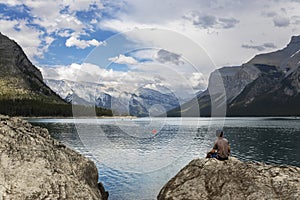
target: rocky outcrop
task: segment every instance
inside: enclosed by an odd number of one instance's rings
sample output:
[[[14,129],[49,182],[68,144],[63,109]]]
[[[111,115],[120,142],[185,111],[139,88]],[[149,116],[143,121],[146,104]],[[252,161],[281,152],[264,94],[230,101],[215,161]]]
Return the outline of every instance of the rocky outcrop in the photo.
[[[236,200],[245,199],[249,200],[262,199],[284,199],[295,200],[300,199],[300,168],[289,166],[277,166],[251,162],[241,162],[235,158],[231,158],[226,161],[219,161],[215,159],[196,159],[192,161],[185,167],[162,188],[158,196],[159,200],[185,199],[194,200],[207,200],[226,200]]]
[[[12,199],[16,200],[21,199],[96,199],[106,199],[107,195],[104,190],[102,185],[97,183],[98,177],[98,173],[95,164],[91,161],[50,137],[47,130],[38,127],[34,127],[29,123],[18,118],[11,118],[4,116],[0,116],[0,199]]]

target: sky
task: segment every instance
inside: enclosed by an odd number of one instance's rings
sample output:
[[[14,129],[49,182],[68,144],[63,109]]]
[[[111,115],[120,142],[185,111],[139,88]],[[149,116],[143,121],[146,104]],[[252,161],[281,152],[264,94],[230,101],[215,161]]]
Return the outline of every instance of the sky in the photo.
[[[53,0],[49,1],[41,0],[0,0],[0,32],[6,35],[20,44],[29,58],[42,71],[44,78],[93,81],[108,84],[115,84],[131,90],[138,87],[158,88],[162,86],[172,90],[194,93],[206,88],[210,72],[223,66],[236,66],[246,62],[256,55],[277,50],[286,46],[293,35],[300,35],[300,0],[209,0],[153,0],[149,1],[133,0]]]

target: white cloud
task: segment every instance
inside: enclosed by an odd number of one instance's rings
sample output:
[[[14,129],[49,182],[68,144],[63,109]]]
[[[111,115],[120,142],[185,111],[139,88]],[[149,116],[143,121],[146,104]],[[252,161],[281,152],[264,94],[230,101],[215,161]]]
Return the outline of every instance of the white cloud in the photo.
[[[2,20],[0,19],[1,28],[1,32],[5,35],[14,40],[20,45],[26,54],[30,59],[34,61],[34,57],[37,56],[42,56],[45,50],[39,48],[43,40],[40,39],[42,32],[33,28],[26,26],[27,21],[7,20]],[[49,44],[52,42],[50,38],[46,38],[45,43]]]
[[[254,49],[259,51],[263,51],[267,49],[274,49],[276,48],[275,44],[271,43],[265,43],[261,45],[244,44],[240,46],[243,48],[248,49]]]
[[[57,33],[58,36],[63,37],[70,37],[72,34],[70,30],[68,29],[66,30],[59,30]]]
[[[190,80],[191,83],[193,88],[195,88],[195,90],[200,90],[206,87],[208,81],[207,77],[200,72],[193,72],[191,76],[189,80]]]
[[[81,40],[79,39],[75,36],[71,36],[71,37],[67,39],[65,44],[67,47],[71,47],[74,46],[81,49],[84,49],[88,47],[95,46],[105,45],[105,42],[100,41],[100,42],[95,39],[89,40]]]
[[[220,18],[215,16],[216,15],[202,14],[196,11],[193,11],[183,16],[183,18],[188,20],[192,22],[192,24],[198,27],[206,29],[208,28],[223,29],[234,28],[239,22],[240,21],[232,17],[229,18],[221,17]]]
[[[33,34],[27,38],[32,38],[32,44],[26,46],[26,53],[31,57],[38,56],[42,56],[52,42],[44,37],[50,36],[55,39],[55,35],[68,38],[68,44],[83,48],[89,45],[96,46],[101,42],[92,37],[88,38],[91,32],[98,31],[97,28],[104,30],[111,30],[119,33],[140,28],[158,28],[172,30],[189,37],[204,48],[218,66],[227,65],[237,65],[242,63],[254,56],[255,52],[242,48],[241,45],[252,39],[257,44],[264,44],[267,40],[273,43],[279,48],[284,47],[292,35],[298,35],[300,30],[299,25],[299,4],[298,0],[287,0],[261,1],[257,0],[249,1],[242,1],[220,0],[211,1],[203,0],[185,0],[163,1],[157,0],[147,1],[133,0],[111,1],[105,1],[105,6],[102,0],[55,0],[51,1],[39,0],[0,0],[1,3],[12,6],[19,6],[26,5],[29,9],[29,13],[33,19],[32,23],[40,27],[25,25],[27,28],[23,27],[19,33],[27,35],[30,29]],[[76,15],[76,11],[90,11],[94,12],[93,17],[85,21],[80,18]],[[1,25],[1,33],[4,30],[9,33],[16,31],[14,30],[7,31],[5,22]],[[8,20],[7,16],[3,16],[0,13],[2,21]],[[139,39],[147,41],[150,35]],[[11,36],[9,37],[16,38],[14,32]],[[19,44],[27,43],[26,39]],[[101,14],[102,9],[106,15]],[[190,16],[189,21],[185,17]],[[193,17],[188,14],[194,13]],[[82,41],[83,35],[86,40]],[[20,36],[15,40],[20,40]]]
[[[273,21],[274,25],[277,27],[284,27],[289,26],[290,23],[290,19],[287,17],[278,16],[274,18]]]
[[[101,1],[97,0],[64,0],[62,1],[65,6],[69,6],[69,9],[72,11],[76,11],[89,10],[90,8],[90,6],[98,6],[96,7],[100,9],[104,8],[104,7]]]
[[[97,24],[98,22],[98,20],[94,19],[93,19],[89,22],[92,24]]]
[[[132,57],[128,56],[127,56],[120,54],[120,55],[115,57],[109,58],[108,59],[109,61],[119,64],[123,64],[134,65],[138,63],[138,61]]]
[[[16,31],[12,29],[8,31],[9,26],[5,26],[10,23],[15,23],[15,21],[10,19],[5,19],[13,22],[5,22],[4,18],[9,16],[1,16],[1,32],[5,33],[12,38],[17,40],[25,50],[28,55],[32,60],[34,56],[43,57],[44,53],[55,39],[54,35],[65,37],[75,36],[75,38],[68,38],[71,40],[68,44],[77,46],[79,48],[85,48],[89,46],[95,46],[102,45],[102,42],[100,42],[95,39],[91,39],[84,41],[77,39],[82,35],[87,35],[87,31],[94,31],[90,23],[85,23],[76,16],[76,12],[81,11],[86,11],[103,9],[104,7],[100,0],[55,0],[51,1],[39,0],[22,0],[18,1],[10,0],[0,0],[0,3],[10,6],[22,6],[24,5],[29,8],[29,15],[33,18],[30,22],[30,24],[34,24],[34,26],[29,25],[29,23],[19,23],[21,27],[19,33],[20,36],[17,36]],[[24,43],[31,38],[31,47]],[[33,35],[27,35],[30,29]],[[27,40],[24,35],[29,36]],[[25,42],[19,38],[25,39]],[[52,39],[49,38],[50,34]]]
[[[155,58],[156,60],[162,63],[169,63],[171,64],[180,65],[184,64],[183,60],[181,59],[181,55],[174,53],[168,51],[163,49],[161,49],[156,53]]]
[[[74,63],[68,66],[44,67],[39,67],[45,79],[67,80],[83,82],[91,82],[103,84],[108,87],[112,87],[118,90],[126,92],[134,91],[141,87],[162,88],[165,90],[171,91],[183,98],[195,94],[200,89],[204,89],[203,81],[200,74],[193,74],[193,77],[190,81],[190,73],[182,73],[175,71],[171,68],[157,64],[152,63],[142,64],[138,69],[140,70],[134,70],[125,72],[123,71],[115,71],[111,69],[106,69],[89,63],[77,64]],[[198,80],[202,80],[199,84],[194,82]],[[194,89],[198,89],[195,92]]]
[[[297,20],[298,12],[300,5],[295,2],[285,1],[268,1],[268,2],[256,0],[252,1],[237,1],[233,2],[229,0],[223,1],[215,1],[195,0],[187,1],[181,0],[171,1],[144,1],[133,0],[126,1],[125,8],[119,12],[115,14],[113,19],[107,19],[99,21],[99,28],[106,30],[111,30],[117,32],[124,32],[137,29],[150,28],[164,29],[171,30],[184,35],[190,38],[203,47],[218,67],[226,65],[239,65],[245,62],[255,55],[255,52],[246,49],[241,47],[246,41],[252,40],[259,44],[263,44],[267,41],[273,43],[277,48],[281,48],[285,46],[293,35],[298,35],[300,30]],[[198,18],[187,20],[186,16],[196,11],[198,14]],[[139,39],[147,41],[150,36],[146,35]],[[286,17],[280,21],[278,16]],[[292,17],[294,18],[288,24],[288,19]],[[268,51],[266,47],[263,51]],[[256,53],[262,53],[257,50]],[[280,25],[280,29],[276,28]],[[275,21],[277,26],[275,27]]]

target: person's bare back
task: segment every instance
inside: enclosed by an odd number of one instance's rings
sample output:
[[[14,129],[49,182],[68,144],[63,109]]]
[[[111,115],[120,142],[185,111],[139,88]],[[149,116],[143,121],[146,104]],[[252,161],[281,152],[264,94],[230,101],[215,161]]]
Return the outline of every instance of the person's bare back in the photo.
[[[225,159],[228,158],[230,152],[229,151],[229,144],[228,140],[222,137],[218,137],[218,138],[215,142],[213,149],[215,149],[217,152],[217,158]]]
[[[207,158],[217,158],[219,160],[227,160],[230,154],[230,147],[229,143],[227,139],[223,137],[224,134],[222,130],[217,130],[216,132],[216,136],[218,137],[214,144],[213,149],[207,154]]]

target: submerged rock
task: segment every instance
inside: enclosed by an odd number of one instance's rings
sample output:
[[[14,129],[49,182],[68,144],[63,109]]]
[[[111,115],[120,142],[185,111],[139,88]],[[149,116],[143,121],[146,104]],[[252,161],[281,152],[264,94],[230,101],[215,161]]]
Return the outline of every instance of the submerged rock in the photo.
[[[162,188],[158,196],[158,200],[187,199],[191,200],[196,199],[206,200],[204,199],[223,200],[239,200],[244,199],[248,200],[267,199],[284,199],[295,200],[300,199],[300,168],[289,166],[281,166],[269,165],[261,163],[251,162],[241,162],[235,158],[231,158],[226,161],[219,161],[215,159],[196,159],[192,161],[185,167]]]
[[[107,199],[107,194],[102,185],[98,186],[98,174],[96,166],[93,162],[50,137],[47,130],[39,127],[35,127],[25,121],[18,118],[11,118],[0,115],[0,199],[12,199],[16,200],[21,199],[96,199]]]

